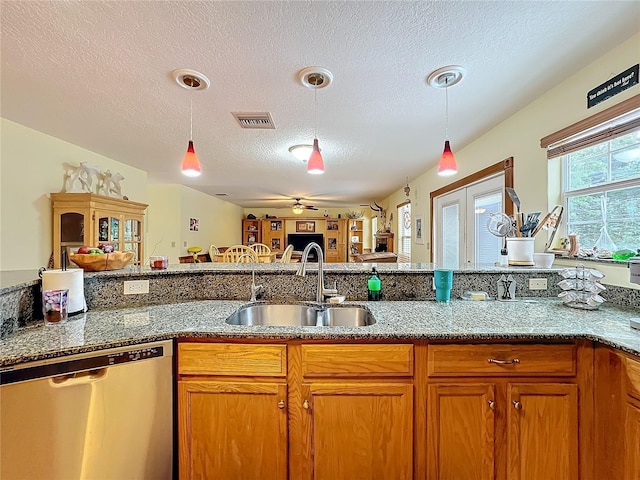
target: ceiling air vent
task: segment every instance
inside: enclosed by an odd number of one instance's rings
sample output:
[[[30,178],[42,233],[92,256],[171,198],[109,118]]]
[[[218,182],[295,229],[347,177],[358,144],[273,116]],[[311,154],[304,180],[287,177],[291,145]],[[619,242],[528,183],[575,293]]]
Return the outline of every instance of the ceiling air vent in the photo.
[[[233,115],[239,124],[241,128],[250,129],[276,129],[269,112],[244,113],[232,112]]]

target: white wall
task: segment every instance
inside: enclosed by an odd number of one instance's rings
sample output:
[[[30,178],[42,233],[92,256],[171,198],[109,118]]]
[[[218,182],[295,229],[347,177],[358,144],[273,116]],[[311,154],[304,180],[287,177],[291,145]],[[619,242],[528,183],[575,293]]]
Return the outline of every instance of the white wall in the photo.
[[[225,246],[241,243],[241,221],[243,217],[242,208],[182,185],[151,184],[148,186],[149,210],[147,250],[148,255],[168,255],[170,264],[179,263],[179,256],[188,255],[187,247],[200,246],[203,252],[207,252],[210,244]],[[200,221],[198,231],[190,231],[190,218],[196,218]]]
[[[455,177],[443,178],[437,175],[436,166],[410,182],[411,190],[412,215],[423,214],[425,221],[425,245],[412,244],[412,262],[429,262],[430,225],[429,196],[430,192],[509,157],[514,157],[514,186],[526,211],[547,211],[559,202],[558,189],[551,189],[560,182],[558,165],[547,161],[546,152],[539,144],[541,138],[640,93],[640,84],[590,109],[586,108],[586,93],[612,76],[627,69],[638,62],[640,47],[640,34],[637,34],[596,61],[562,82],[527,106],[465,147],[454,151],[458,164],[459,172]],[[607,266],[608,283],[627,286],[632,286],[628,281],[628,268]],[[402,188],[384,200],[384,205],[395,212],[395,206],[406,199]],[[542,251],[546,238],[540,234],[536,238],[536,251]]]
[[[52,251],[52,210],[49,193],[62,191],[64,180],[63,162],[78,166],[81,160],[104,171],[119,172],[126,178],[121,184],[123,193],[133,201],[146,203],[146,193],[147,173],[140,170],[5,119],[0,119],[0,187],[0,271],[34,269],[47,265]]]

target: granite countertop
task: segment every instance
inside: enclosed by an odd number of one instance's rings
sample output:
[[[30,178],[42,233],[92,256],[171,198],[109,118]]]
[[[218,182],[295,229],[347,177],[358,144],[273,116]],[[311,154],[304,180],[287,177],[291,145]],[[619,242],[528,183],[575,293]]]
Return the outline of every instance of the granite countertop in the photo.
[[[253,327],[226,325],[225,318],[247,302],[211,300],[108,310],[96,310],[72,317],[66,324],[53,326],[38,325],[20,329],[0,342],[0,366],[8,366],[23,362],[150,341],[186,337],[276,339],[394,340],[405,341],[430,339],[455,341],[466,340],[552,340],[585,339],[598,341],[640,357],[640,331],[629,328],[629,318],[640,316],[639,310],[605,305],[597,311],[586,311],[568,308],[556,298],[523,298],[512,302],[455,300],[449,303],[438,303],[431,301],[404,301],[356,302],[368,306],[378,323],[364,327]]]

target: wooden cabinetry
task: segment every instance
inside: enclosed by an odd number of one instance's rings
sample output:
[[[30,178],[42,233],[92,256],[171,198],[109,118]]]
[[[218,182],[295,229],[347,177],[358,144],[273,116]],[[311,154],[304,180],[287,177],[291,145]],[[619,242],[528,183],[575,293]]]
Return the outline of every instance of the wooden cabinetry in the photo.
[[[286,345],[250,345],[183,343],[178,347],[178,399],[179,471],[181,480],[209,478],[287,480],[287,424]]]
[[[283,219],[266,219],[262,221],[262,242],[271,248],[272,251],[282,251],[286,248],[285,223]]]
[[[144,218],[147,205],[126,200],[89,193],[51,193],[53,212],[53,236],[54,268],[61,268],[62,252],[70,252],[83,245],[92,246],[97,246],[102,243],[111,243],[117,251],[134,251],[134,264],[139,264],[144,261]]]
[[[413,345],[285,345],[181,343],[178,349],[179,470],[181,480],[196,478],[261,479],[306,479],[371,478],[407,480],[413,478]]]
[[[484,479],[533,480],[551,478],[562,480],[580,479],[580,466],[579,389],[577,375],[577,345],[429,345],[428,350],[428,369],[430,377],[428,389],[427,450],[428,478],[433,480],[465,478]],[[588,409],[588,392],[582,392],[582,396]]]
[[[349,261],[353,262],[355,256],[363,253],[363,242],[364,238],[363,223],[363,219],[347,219],[348,255]]]
[[[242,219],[242,244],[249,246],[256,243],[262,243],[262,234],[261,219]]]
[[[375,241],[374,252],[394,252],[394,233],[377,233],[375,236]]]
[[[325,244],[324,246],[325,260],[328,262],[345,262],[347,258],[346,253],[347,252],[346,237],[346,219],[326,219],[325,224],[324,240]]]

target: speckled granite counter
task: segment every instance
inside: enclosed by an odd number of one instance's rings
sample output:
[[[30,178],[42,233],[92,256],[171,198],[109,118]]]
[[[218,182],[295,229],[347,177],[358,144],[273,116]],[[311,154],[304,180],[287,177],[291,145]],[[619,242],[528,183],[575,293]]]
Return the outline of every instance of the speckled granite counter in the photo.
[[[34,326],[20,329],[0,342],[0,365],[7,366],[21,362],[156,340],[184,337],[285,339],[301,339],[420,340],[535,340],[587,339],[597,341],[640,356],[640,332],[629,328],[629,318],[640,315],[637,309],[604,306],[598,311],[584,311],[567,308],[557,298],[521,299],[511,302],[457,300],[447,304],[429,301],[359,302],[369,307],[377,321],[375,325],[355,328],[335,327],[250,327],[226,325],[224,320],[245,301],[196,301],[173,304],[91,311],[83,315],[73,317],[67,324],[50,327]]]

